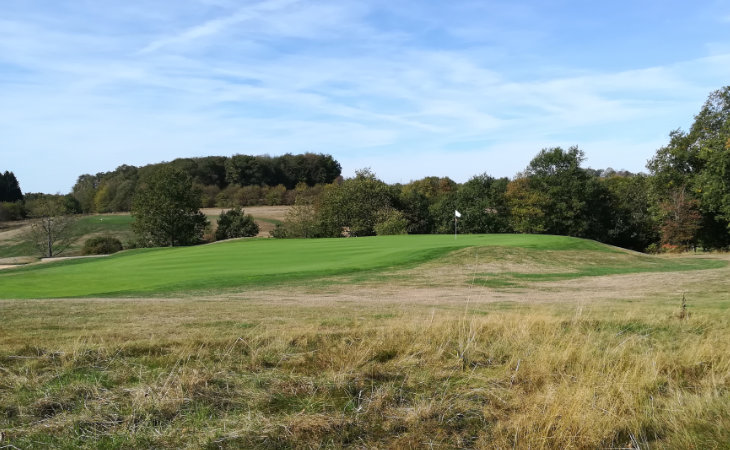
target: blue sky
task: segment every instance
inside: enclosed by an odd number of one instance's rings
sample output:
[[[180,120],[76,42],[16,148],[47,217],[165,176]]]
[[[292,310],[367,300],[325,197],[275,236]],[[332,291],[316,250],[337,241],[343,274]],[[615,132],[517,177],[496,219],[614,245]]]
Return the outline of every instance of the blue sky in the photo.
[[[69,192],[78,175],[112,170],[120,164],[142,165],[182,157],[237,154],[330,153],[341,163],[345,177],[367,166],[386,182],[406,182],[426,176],[449,176],[461,183],[477,173],[514,177],[542,147],[577,145],[587,153],[586,166],[640,171],[674,128],[687,129],[709,93],[730,83],[730,3],[726,1],[538,1],[232,0],[123,1],[3,0],[0,4],[0,170],[14,171],[24,192]]]

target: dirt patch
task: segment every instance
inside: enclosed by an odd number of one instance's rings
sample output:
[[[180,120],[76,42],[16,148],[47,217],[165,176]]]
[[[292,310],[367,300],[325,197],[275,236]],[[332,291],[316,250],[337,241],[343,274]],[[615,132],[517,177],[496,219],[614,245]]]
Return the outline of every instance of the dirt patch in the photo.
[[[278,206],[251,206],[243,208],[245,213],[253,215],[256,219],[267,219],[283,221],[291,206],[285,205]],[[201,210],[204,214],[209,215],[217,216],[223,211],[227,211],[232,208],[205,208]]]
[[[37,261],[38,259],[34,257],[30,256],[17,256],[19,257],[14,257],[0,258],[0,265],[10,265],[12,266],[17,265],[22,265],[32,263]]]
[[[30,227],[30,221],[23,221],[21,222],[14,222],[13,225],[0,229],[0,242],[7,241],[14,241],[18,240],[21,236],[27,232]]]
[[[271,231],[275,230],[276,225],[270,222],[267,222],[256,220],[255,221],[259,227],[259,232],[256,237],[271,237]]]
[[[59,257],[43,258],[39,261],[42,263],[49,263],[59,261],[77,259],[92,258],[96,258],[110,256],[105,254],[103,255],[91,255],[75,256]]]

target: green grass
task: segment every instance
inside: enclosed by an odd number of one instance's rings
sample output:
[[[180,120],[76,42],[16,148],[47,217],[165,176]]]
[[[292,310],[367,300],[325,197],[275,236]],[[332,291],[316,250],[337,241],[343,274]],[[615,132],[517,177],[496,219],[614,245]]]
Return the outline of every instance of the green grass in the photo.
[[[55,298],[101,296],[161,295],[178,292],[280,283],[350,274],[376,276],[387,269],[409,268],[467,247],[485,248],[488,256],[490,248],[514,248],[542,251],[532,253],[580,251],[603,254],[611,262],[609,255],[629,255],[623,251],[591,241],[558,236],[518,235],[465,235],[456,239],[446,235],[424,235],[420,236],[393,236],[345,239],[290,240],[250,239],[195,247],[134,250],[99,259],[65,261],[42,266],[31,266],[0,272],[0,297],[5,298]],[[723,262],[696,260],[689,264],[673,260],[664,260],[659,264],[643,263],[654,259],[644,256],[638,265],[633,259],[623,260],[623,272],[655,270],[685,270],[716,267]]]
[[[79,219],[76,224],[76,228],[79,234],[85,234],[97,232],[124,232],[129,231],[131,225],[134,220],[132,216],[125,214],[119,214],[117,215],[94,215],[84,216]]]
[[[265,218],[255,217],[255,220],[258,221],[268,223],[275,225],[279,225],[283,223],[282,221],[277,219]]]

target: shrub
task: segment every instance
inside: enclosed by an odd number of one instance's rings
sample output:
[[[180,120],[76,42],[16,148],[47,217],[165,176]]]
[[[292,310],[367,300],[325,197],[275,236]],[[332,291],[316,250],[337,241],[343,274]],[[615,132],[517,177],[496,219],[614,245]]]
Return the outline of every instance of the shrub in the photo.
[[[378,212],[377,217],[377,222],[375,225],[374,229],[377,235],[391,235],[406,234],[408,222],[402,212],[398,210],[390,208],[386,208]]]
[[[216,240],[255,236],[259,231],[259,227],[254,221],[253,215],[245,214],[241,208],[237,207],[226,212],[222,212],[218,220],[218,227],[215,234]]]
[[[14,221],[24,219],[26,212],[21,202],[0,202],[0,221]]]
[[[115,253],[123,249],[122,244],[119,239],[109,236],[99,236],[88,239],[84,244],[82,251],[82,255],[98,255]]]

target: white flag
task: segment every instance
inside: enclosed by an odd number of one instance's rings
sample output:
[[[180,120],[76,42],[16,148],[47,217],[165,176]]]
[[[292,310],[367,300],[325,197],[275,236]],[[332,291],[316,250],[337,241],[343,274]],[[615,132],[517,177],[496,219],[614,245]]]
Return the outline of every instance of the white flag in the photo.
[[[455,216],[456,218],[460,218],[461,217],[461,213],[457,210],[455,210]]]

